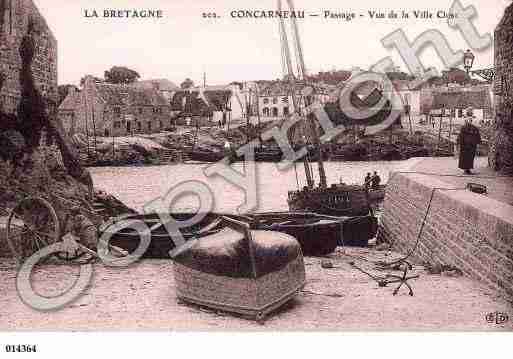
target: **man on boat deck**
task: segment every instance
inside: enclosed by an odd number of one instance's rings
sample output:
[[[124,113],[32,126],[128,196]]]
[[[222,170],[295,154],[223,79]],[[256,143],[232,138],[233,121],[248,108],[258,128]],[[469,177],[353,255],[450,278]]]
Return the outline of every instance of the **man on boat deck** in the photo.
[[[370,185],[372,180],[371,174],[372,173],[368,172],[364,180],[364,186],[367,190],[368,189]]]
[[[381,182],[381,178],[380,177],[377,173],[377,171],[374,171],[374,173],[371,179],[371,188],[374,189],[378,189],[379,187]]]
[[[481,138],[479,130],[476,126],[472,125],[472,117],[469,117],[466,121],[464,126],[461,129],[461,131],[457,139],[457,144],[460,148],[459,159],[459,168],[464,170],[465,174],[472,174],[471,169],[473,169],[474,160],[476,153],[477,145],[481,143]]]

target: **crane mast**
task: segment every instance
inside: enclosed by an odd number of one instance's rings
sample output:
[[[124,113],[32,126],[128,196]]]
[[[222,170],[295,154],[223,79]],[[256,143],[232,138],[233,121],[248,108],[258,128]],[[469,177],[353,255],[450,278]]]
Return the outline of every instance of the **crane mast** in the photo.
[[[302,116],[302,112],[300,108],[300,104],[296,96],[297,79],[302,81],[306,80],[307,75],[304,61],[303,50],[296,20],[293,16],[291,23],[294,48],[296,57],[297,73],[297,78],[294,73],[290,49],[284,19],[280,17],[279,21],[280,37],[282,45],[282,64],[286,70],[285,71],[292,89],[292,98],[294,109],[297,115]],[[320,188],[327,188],[327,183],[318,134],[313,113],[309,114],[306,118],[307,131],[318,155],[318,167],[320,183]],[[314,187],[314,181],[310,166],[308,162],[307,155],[304,159],[304,164],[308,187]],[[313,103],[312,95],[307,95],[304,100],[306,108]],[[286,0],[290,11],[295,11],[293,0]],[[281,11],[282,7],[281,0],[278,0],[278,11]]]

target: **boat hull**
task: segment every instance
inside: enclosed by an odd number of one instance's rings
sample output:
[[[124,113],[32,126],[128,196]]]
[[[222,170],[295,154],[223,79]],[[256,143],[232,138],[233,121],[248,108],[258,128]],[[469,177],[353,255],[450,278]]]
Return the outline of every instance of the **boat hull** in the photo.
[[[188,156],[190,160],[200,162],[207,162],[209,163],[218,162],[226,158],[230,159],[231,156],[222,151],[216,151],[201,149],[196,149],[188,152]]]
[[[170,258],[169,252],[174,249],[176,240],[170,235],[158,214],[150,214],[148,215],[130,215],[116,220],[116,223],[132,221],[143,223],[151,230],[151,240],[149,246],[142,256],[142,258]],[[100,228],[100,235],[108,234],[110,238],[109,243],[132,254],[138,247],[141,241],[141,236],[134,228],[128,228],[121,230],[114,230],[113,226],[106,225]],[[213,213],[206,213],[201,221],[193,226],[182,228],[180,232],[185,241],[195,238],[213,233],[220,229],[220,221],[221,215]],[[184,221],[193,217],[193,214],[183,213],[173,213],[172,216],[176,221]]]
[[[370,201],[366,192],[362,187],[355,186],[333,185],[332,187],[324,189],[310,189],[306,188],[300,191],[289,191],[288,196],[289,211],[304,211],[333,216],[362,216],[367,215],[371,212],[370,205]]]
[[[274,213],[265,213],[248,215],[252,220],[252,228],[256,229],[276,231],[285,233],[294,237],[298,241],[305,256],[322,256],[334,252],[337,246],[355,246],[364,247],[368,245],[368,241],[376,235],[377,231],[377,219],[373,216],[349,217],[335,217],[305,212],[276,212]]]

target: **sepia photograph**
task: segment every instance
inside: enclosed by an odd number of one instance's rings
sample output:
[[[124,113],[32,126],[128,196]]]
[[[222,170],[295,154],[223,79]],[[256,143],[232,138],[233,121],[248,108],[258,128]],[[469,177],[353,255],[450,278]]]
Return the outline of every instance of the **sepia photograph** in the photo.
[[[2,333],[39,332],[353,332],[513,332],[513,2],[506,0],[377,1],[373,0],[245,0],[144,0],[0,0],[0,341],[2,353],[39,352],[38,342],[2,341]]]

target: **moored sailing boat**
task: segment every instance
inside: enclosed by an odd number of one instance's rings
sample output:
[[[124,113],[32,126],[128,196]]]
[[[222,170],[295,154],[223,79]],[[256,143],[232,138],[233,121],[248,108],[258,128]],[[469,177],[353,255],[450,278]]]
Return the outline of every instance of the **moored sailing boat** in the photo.
[[[300,98],[298,98],[296,89],[299,83],[306,83],[306,69],[303,56],[303,52],[296,20],[292,17],[291,22],[294,49],[296,54],[297,76],[294,72],[284,19],[280,18],[279,23],[282,48],[282,58],[286,77],[292,89],[292,97],[295,114],[303,119],[304,130],[308,137],[313,148],[319,174],[319,185],[315,186],[312,170],[307,156],[303,159],[307,185],[301,189],[289,191],[288,196],[288,203],[290,211],[306,211],[335,216],[359,216],[372,215],[371,203],[375,200],[383,199],[384,191],[380,190],[371,196],[367,188],[359,185],[334,184],[329,187],[327,183],[320,142],[313,114],[303,115],[301,107],[307,107],[312,104],[314,99],[312,94],[303,97],[304,106],[300,106]],[[293,0],[287,0],[290,10],[294,10]],[[281,10],[281,0],[278,0],[278,10]],[[381,110],[376,117],[384,115]]]

